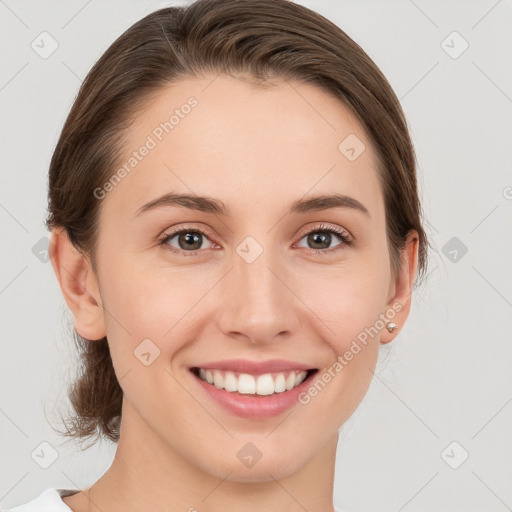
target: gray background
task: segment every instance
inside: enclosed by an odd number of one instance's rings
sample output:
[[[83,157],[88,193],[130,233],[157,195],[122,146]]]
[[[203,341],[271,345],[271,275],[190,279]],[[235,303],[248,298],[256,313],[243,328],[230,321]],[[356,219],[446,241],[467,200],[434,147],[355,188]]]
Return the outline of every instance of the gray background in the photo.
[[[362,404],[341,431],[335,481],[335,504],[351,511],[497,511],[512,510],[512,346],[510,342],[512,327],[512,214],[512,97],[511,36],[512,6],[511,1],[300,1],[338,24],[366,50],[389,79],[406,112],[418,156],[420,185],[428,231],[433,245],[427,283],[417,290],[408,322],[390,348],[381,354],[376,375]],[[3,50],[0,83],[2,165],[0,199],[2,262],[0,267],[1,347],[1,460],[0,505],[4,508],[30,500],[48,487],[81,488],[92,484],[109,466],[115,447],[105,442],[85,452],[56,435],[47,422],[56,423],[67,406],[66,383],[75,374],[75,350],[70,335],[70,316],[44,252],[47,168],[60,131],[81,82],[91,66],[116,37],[144,14],[170,3],[149,1],[77,1],[55,2],[0,0],[0,44]],[[30,45],[46,30],[59,45],[53,54],[44,59]]]

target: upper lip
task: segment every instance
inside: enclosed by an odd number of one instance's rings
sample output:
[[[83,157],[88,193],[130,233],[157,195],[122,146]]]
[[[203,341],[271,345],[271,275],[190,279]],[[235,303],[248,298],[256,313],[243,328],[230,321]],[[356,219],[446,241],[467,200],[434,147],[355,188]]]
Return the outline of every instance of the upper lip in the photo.
[[[275,372],[281,372],[295,370],[303,370],[305,371],[315,369],[310,366],[300,363],[292,361],[280,359],[275,359],[263,361],[254,361],[242,359],[233,359],[229,360],[224,360],[208,362],[189,367],[189,369],[197,368],[222,370],[240,373],[246,373],[256,375]]]

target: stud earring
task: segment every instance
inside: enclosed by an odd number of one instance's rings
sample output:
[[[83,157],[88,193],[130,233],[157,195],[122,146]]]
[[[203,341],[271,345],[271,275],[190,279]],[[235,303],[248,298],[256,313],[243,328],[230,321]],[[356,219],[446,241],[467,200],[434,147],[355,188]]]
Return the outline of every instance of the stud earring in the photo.
[[[388,322],[386,326],[389,332],[393,332],[397,327],[397,325],[396,324],[392,322]]]

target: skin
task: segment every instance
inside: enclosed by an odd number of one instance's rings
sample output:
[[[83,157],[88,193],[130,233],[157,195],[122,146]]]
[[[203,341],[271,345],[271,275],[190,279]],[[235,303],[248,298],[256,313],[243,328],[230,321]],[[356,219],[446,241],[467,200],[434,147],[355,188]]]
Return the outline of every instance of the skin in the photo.
[[[114,367],[124,393],[120,442],[112,465],[92,487],[63,500],[75,511],[189,510],[191,506],[202,512],[279,510],[284,511],[331,511],[338,430],[354,411],[369,387],[381,343],[388,343],[398,335],[383,328],[307,405],[297,404],[283,414],[269,419],[243,419],[223,410],[205,394],[186,367],[202,362],[234,358],[261,360],[280,357],[323,369],[329,368],[359,334],[398,302],[403,307],[392,320],[401,328],[408,317],[418,254],[417,232],[411,231],[401,255],[402,267],[396,275],[392,273],[385,229],[384,201],[377,175],[376,153],[360,122],[341,102],[316,86],[278,80],[269,89],[256,89],[243,77],[207,75],[180,81],[159,92],[137,116],[125,142],[126,156],[141,146],[154,128],[193,95],[199,104],[101,201],[96,273],[87,258],[79,254],[59,228],[52,231],[52,264],[80,335],[93,341],[107,335]],[[168,205],[136,216],[140,206],[170,191],[210,196],[221,200],[231,209],[231,217],[196,211]],[[353,197],[368,209],[369,215],[348,207],[293,215],[286,213],[293,201],[318,194],[335,192]],[[181,226],[207,231],[197,255],[181,256],[158,244],[159,236]],[[354,246],[347,246],[334,234],[323,246],[313,245],[304,232],[321,224],[341,228],[352,236]],[[364,142],[366,150],[352,163],[337,149],[341,141],[351,132]],[[161,355],[146,367],[132,353],[146,337],[159,347]],[[248,235],[261,245],[263,253],[250,264],[235,251]],[[236,453],[250,441],[263,455],[251,469],[240,462]],[[189,251],[176,235],[167,245]],[[331,254],[314,254],[314,247],[335,248]]]

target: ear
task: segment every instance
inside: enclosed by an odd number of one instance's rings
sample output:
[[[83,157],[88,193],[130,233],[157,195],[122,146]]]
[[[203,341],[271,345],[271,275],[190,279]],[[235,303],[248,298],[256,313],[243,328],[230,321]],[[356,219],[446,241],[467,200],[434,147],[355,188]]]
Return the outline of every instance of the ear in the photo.
[[[98,340],[106,336],[106,328],[104,320],[103,310],[98,281],[89,259],[80,253],[71,242],[64,227],[52,228],[49,255],[62,292],[68,306],[73,314],[75,321],[75,330],[82,337],[88,340]]]
[[[397,327],[390,333],[385,325],[381,333],[380,343],[384,344],[388,343],[396,337],[407,320],[410,310],[412,291],[417,270],[418,260],[419,237],[416,230],[410,230],[407,235],[404,247],[401,251],[401,267],[390,286],[390,297],[387,304],[386,311],[386,318],[390,319],[385,321],[395,323]],[[388,311],[394,311],[396,313],[392,319]]]

